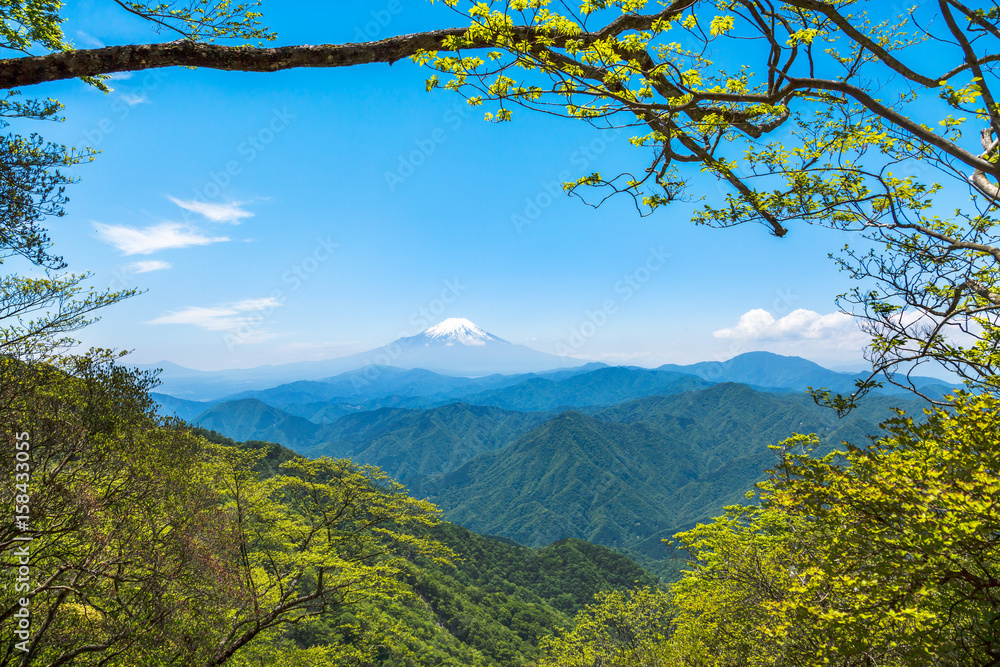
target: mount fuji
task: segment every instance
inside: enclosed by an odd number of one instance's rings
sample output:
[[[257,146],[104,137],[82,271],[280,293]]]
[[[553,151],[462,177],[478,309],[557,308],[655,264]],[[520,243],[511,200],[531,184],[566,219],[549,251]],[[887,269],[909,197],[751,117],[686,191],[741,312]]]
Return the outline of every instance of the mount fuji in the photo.
[[[403,340],[415,340],[419,343],[422,338],[425,345],[444,343],[447,347],[455,344],[472,345],[486,345],[494,342],[504,344],[510,343],[487,332],[465,318],[448,318],[440,323],[427,329],[420,334]]]
[[[587,361],[540,352],[526,346],[512,343],[488,332],[465,318],[449,318],[413,336],[402,337],[386,345],[368,351],[333,359],[219,371],[198,371],[167,362],[140,367],[147,369],[161,368],[159,391],[180,398],[192,400],[213,399],[243,391],[269,388],[280,384],[303,380],[319,380],[350,371],[379,375],[383,367],[406,369],[420,368],[442,374],[475,377],[498,373],[505,374],[532,373],[573,368],[585,365]]]
[[[401,338],[385,346],[353,357],[360,357],[365,361],[362,365],[385,365],[406,368],[420,368],[446,374],[485,375],[492,373],[528,373],[583,365],[582,361],[541,352],[525,346],[511,343],[484,330],[465,318],[450,318],[414,336]]]

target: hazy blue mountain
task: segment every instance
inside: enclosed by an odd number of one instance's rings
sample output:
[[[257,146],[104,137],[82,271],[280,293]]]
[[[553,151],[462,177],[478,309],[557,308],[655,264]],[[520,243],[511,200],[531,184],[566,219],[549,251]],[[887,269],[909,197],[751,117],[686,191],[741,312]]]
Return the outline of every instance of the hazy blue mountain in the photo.
[[[343,416],[388,407],[425,409],[448,404],[471,392],[510,386],[535,378],[563,379],[607,367],[603,364],[592,363],[578,368],[535,374],[506,375],[498,374],[475,378],[442,375],[422,369],[402,369],[385,366],[370,366],[319,381],[303,381],[284,384],[269,389],[243,392],[212,402],[186,402],[192,406],[202,405],[202,410],[185,409],[188,420],[215,403],[253,398],[291,414],[305,418],[316,423],[331,423]]]
[[[389,365],[404,368],[420,368],[440,372],[473,376],[497,373],[511,374],[535,372],[580,366],[583,362],[569,357],[562,357],[538,351],[526,346],[511,343],[486,331],[465,318],[450,318],[416,335],[398,339],[386,346],[353,356],[359,362],[358,367],[374,364]]]
[[[150,394],[158,406],[158,412],[165,416],[175,416],[181,419],[189,422],[210,408],[215,403],[202,401],[193,401],[181,399],[168,395],[154,392]]]
[[[485,405],[520,411],[540,411],[610,405],[649,395],[672,394],[707,387],[710,383],[695,376],[648,369],[591,365],[589,371],[578,369],[550,373],[509,376],[494,375],[483,378],[460,378],[441,375],[419,369],[405,370],[387,367],[378,368],[384,373],[369,385],[354,387],[352,373],[340,375],[327,382],[297,382],[261,391],[240,393],[230,399],[253,398],[318,423],[329,423],[345,415],[386,407],[431,408],[457,401],[474,405]],[[324,396],[337,397],[323,400]],[[357,393],[345,398],[352,391]]]
[[[322,444],[325,438],[325,426],[315,424],[304,418],[292,415],[256,399],[243,399],[216,404],[193,419],[193,423],[203,428],[218,432],[224,436],[239,441],[266,441],[278,443],[299,453],[305,448]]]
[[[247,391],[228,396],[223,400],[236,400],[244,398],[255,398],[273,406],[294,403],[337,402],[360,404],[365,401],[391,396],[400,397],[431,397],[439,401],[477,391],[514,384],[534,375],[510,375],[494,374],[484,377],[466,377],[445,375],[424,369],[405,369],[388,366],[367,366],[317,381],[302,381],[284,384],[262,390]]]
[[[630,367],[605,367],[585,373],[580,373],[554,380],[547,376],[530,378],[512,386],[462,396],[461,401],[481,405],[492,405],[513,410],[553,410],[561,408],[610,405],[645,396],[663,394],[673,394],[707,387],[712,384],[693,375]]]
[[[289,414],[307,419],[315,424],[329,424],[346,415],[377,409],[384,406],[378,405],[369,408],[362,404],[358,404],[331,402],[314,402],[312,403],[293,403],[274,406]]]
[[[849,393],[855,390],[855,380],[868,377],[868,373],[848,373],[832,371],[806,359],[759,351],[742,354],[723,362],[701,362],[685,366],[670,364],[660,365],[659,370],[691,374],[712,382],[733,382],[753,385],[760,388],[781,389],[804,391],[810,386],[817,389],[825,387],[835,392]],[[913,377],[914,386],[922,387],[936,394],[944,393],[950,390],[945,381],[928,377]],[[878,393],[905,394],[905,390],[888,384]]]
[[[338,402],[347,401],[350,396],[342,391],[343,388],[320,381],[309,381],[304,380],[282,384],[268,389],[246,391],[227,396],[220,400],[227,401],[240,400],[250,398],[259,400],[272,406],[277,406],[288,403],[325,402]]]
[[[768,447],[796,432],[816,432],[829,444],[845,439],[862,444],[901,399],[879,396],[844,420],[799,394],[766,394],[742,385],[726,384],[672,396],[644,398],[587,416],[575,411],[563,413],[531,430],[503,449],[478,456],[459,468],[427,482],[424,487],[431,499],[445,510],[448,518],[475,531],[506,536],[528,545],[542,545],[568,536],[649,555],[665,555],[658,539],[721,512],[723,505],[738,502],[776,458]]]
[[[268,365],[245,369],[231,369],[216,371],[204,371],[187,368],[166,362],[137,366],[141,370],[161,370],[159,392],[187,400],[205,401],[216,400],[244,391],[264,389],[281,384],[305,380],[314,380],[347,370],[339,367],[341,363],[331,364],[325,362],[303,362],[281,365]]]
[[[341,358],[253,368],[218,371],[201,371],[185,368],[169,362],[140,366],[141,369],[162,369],[160,392],[188,400],[206,400],[232,396],[237,393],[266,389],[283,384],[318,380],[368,367],[395,367],[405,369],[427,369],[441,375],[476,377],[500,373],[507,374],[531,373],[580,367],[586,361],[549,354],[506,341],[461,318],[450,318],[414,336],[403,337],[385,346]]]

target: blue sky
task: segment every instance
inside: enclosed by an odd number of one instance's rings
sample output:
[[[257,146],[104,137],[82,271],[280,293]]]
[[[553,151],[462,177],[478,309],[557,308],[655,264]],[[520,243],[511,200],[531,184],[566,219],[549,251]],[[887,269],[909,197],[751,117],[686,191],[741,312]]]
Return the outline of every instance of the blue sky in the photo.
[[[850,286],[826,255],[845,241],[830,231],[797,225],[781,240],[757,226],[717,231],[689,223],[691,204],[679,204],[642,219],[624,198],[594,210],[553,190],[557,181],[619,166],[643,167],[625,132],[610,136],[573,121],[522,113],[510,124],[492,125],[454,93],[424,91],[426,71],[402,62],[338,70],[298,70],[264,75],[169,68],[115,79],[109,96],[73,81],[43,85],[34,90],[64,102],[66,123],[41,128],[51,140],[101,149],[97,160],[76,170],[82,182],[71,187],[67,216],[52,222],[52,237],[74,271],[93,270],[95,286],[139,286],[145,293],[105,311],[102,321],[80,333],[83,344],[134,350],[133,363],[173,362],[200,369],[240,367],[340,356],[374,347],[448,317],[465,317],[503,338],[548,352],[567,351],[582,358],[643,365],[725,358],[759,348],[843,365],[860,361],[862,340],[851,321],[837,314],[833,298]],[[457,24],[447,7],[416,0],[353,2],[265,2],[264,14],[282,44],[355,41]],[[165,40],[109,5],[87,0],[68,5],[67,36],[79,46]],[[715,186],[694,194],[719,197]]]

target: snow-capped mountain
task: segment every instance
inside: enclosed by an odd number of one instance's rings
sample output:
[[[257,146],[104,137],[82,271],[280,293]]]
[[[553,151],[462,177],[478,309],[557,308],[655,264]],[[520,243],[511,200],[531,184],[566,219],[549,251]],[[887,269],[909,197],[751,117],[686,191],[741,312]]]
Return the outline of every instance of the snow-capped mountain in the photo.
[[[507,341],[492,334],[465,318],[449,318],[413,336],[403,337],[381,347],[341,358],[253,368],[206,372],[187,369],[167,362],[148,366],[162,368],[160,392],[181,398],[196,400],[212,399],[248,390],[263,389],[298,380],[319,380],[350,371],[371,367],[420,368],[447,375],[480,376],[496,373],[508,374],[536,372],[577,367],[587,362],[577,359],[549,354]]]
[[[421,368],[449,374],[483,375],[491,373],[517,373],[534,372],[578,366],[584,363],[578,360],[544,353],[525,346],[512,343],[492,334],[465,318],[449,318],[414,336],[400,338],[390,344],[355,357],[367,358],[369,364],[387,365],[405,368]]]
[[[418,339],[422,338],[426,340],[426,344],[439,343],[443,342],[447,345],[461,344],[466,345],[485,345],[491,342],[497,342],[507,344],[507,342],[487,332],[465,318],[448,318],[440,323],[427,329],[417,336],[413,337]]]

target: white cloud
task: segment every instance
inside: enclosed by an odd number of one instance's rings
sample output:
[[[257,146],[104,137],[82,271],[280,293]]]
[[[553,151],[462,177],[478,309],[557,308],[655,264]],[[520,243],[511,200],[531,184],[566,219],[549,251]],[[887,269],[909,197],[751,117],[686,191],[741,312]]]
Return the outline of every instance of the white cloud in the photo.
[[[80,30],[75,31],[79,42],[91,48],[102,48],[106,45],[101,40],[87,32]]]
[[[183,200],[168,196],[170,200],[182,208],[199,214],[214,222],[222,223],[239,224],[242,219],[252,217],[253,213],[244,209],[239,201],[226,204],[211,203],[192,200]]]
[[[140,261],[127,265],[124,270],[129,273],[134,273],[136,274],[168,269],[172,266],[169,262],[158,260],[149,260],[147,261]]]
[[[123,91],[119,93],[119,97],[129,106],[134,106],[148,102],[148,98],[142,94],[137,94]]]
[[[264,331],[260,328],[274,309],[283,305],[279,298],[265,297],[256,299],[248,299],[232,303],[209,307],[191,306],[175,312],[166,314],[147,322],[149,324],[177,324],[194,326],[211,331],[240,331],[240,343],[258,342],[272,338],[275,335]]]
[[[814,311],[803,309],[798,309],[778,319],[766,310],[754,309],[743,314],[735,327],[722,329],[713,332],[714,338],[735,339],[745,341],[835,341],[855,344],[864,338],[853,317],[847,314],[839,312],[822,315]]]
[[[234,304],[232,307],[238,311],[243,312],[243,311],[264,310],[278,307],[282,305],[280,300],[274,297],[263,297],[263,298],[243,300]]]
[[[191,325],[210,330],[227,330],[239,325],[235,317],[240,312],[230,307],[219,307],[209,308],[192,306],[179,311],[158,317],[148,322],[150,324],[182,324]]]
[[[188,247],[228,241],[229,237],[209,237],[186,225],[168,222],[144,228],[115,225],[108,225],[94,222],[98,235],[105,242],[121,250],[125,255],[148,254],[164,249]]]

